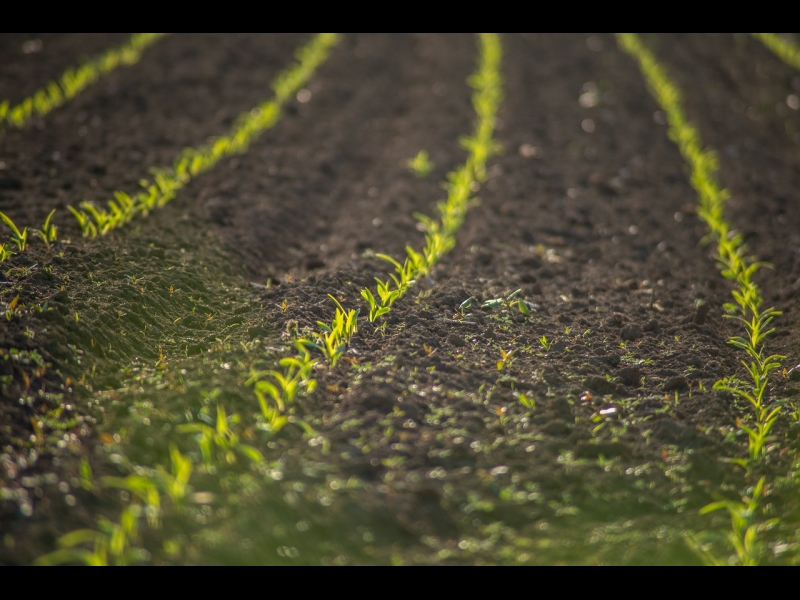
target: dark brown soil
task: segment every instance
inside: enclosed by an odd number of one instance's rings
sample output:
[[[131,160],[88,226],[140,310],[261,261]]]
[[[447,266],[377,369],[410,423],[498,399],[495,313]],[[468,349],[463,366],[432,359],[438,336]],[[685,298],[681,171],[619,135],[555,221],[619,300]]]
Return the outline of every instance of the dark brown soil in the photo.
[[[439,182],[466,157],[457,139],[470,131],[473,115],[466,79],[474,66],[475,44],[471,35],[347,35],[310,83],[311,101],[288,106],[280,122],[242,154],[192,182],[164,209],[102,239],[84,241],[64,206],[134,188],[150,167],[169,165],[177,151],[225,132],[237,115],[269,96],[269,83],[308,35],[174,35],[148,50],[139,64],[118,70],[39,123],[0,139],[0,209],[20,223],[35,227],[56,207],[61,242],[50,252],[37,243],[3,265],[1,300],[26,306],[0,328],[3,379],[0,434],[0,563],[25,564],[53,549],[60,534],[118,516],[126,498],[80,483],[81,458],[91,465],[95,479],[167,463],[170,444],[192,453],[192,440],[174,429],[218,403],[241,415],[246,439],[265,455],[265,463],[251,469],[240,463],[192,479],[196,502],[180,511],[167,509],[161,530],[145,529],[142,542],[154,563],[697,563],[683,539],[686,531],[726,531],[726,518],[699,517],[697,510],[718,496],[734,498],[753,480],[722,459],[746,455],[746,441],[734,428],[747,409],[711,389],[718,378],[740,372],[740,354],[726,343],[737,327],[721,315],[731,290],[714,265],[683,163],[632,60],[617,50],[612,36],[554,35],[503,36],[506,95],[496,137],[503,147],[450,255],[391,312],[383,332],[362,317],[358,334],[338,367],[318,370],[319,389],[295,408],[319,435],[307,440],[295,425],[268,439],[248,425],[258,406],[245,379],[285,353],[287,328],[311,328],[334,314],[327,293],[366,313],[359,290],[387,271],[374,252],[398,255],[422,242],[411,213],[433,214],[443,195]],[[800,278],[800,216],[790,208],[798,187],[800,113],[787,107],[786,97],[800,87],[798,76],[749,37],[692,35],[645,37],[685,91],[688,114],[722,158],[720,181],[733,192],[729,216],[756,255],[776,266],[759,277],[767,301],[783,311],[768,350],[787,355],[787,370],[797,362],[796,292]],[[19,51],[26,35],[0,44],[0,98],[19,99],[65,67],[125,37],[42,36],[42,51],[26,55]],[[769,534],[774,562],[786,562],[797,524],[796,489],[775,484],[771,497],[785,524]],[[799,437],[786,410],[762,473],[776,481],[790,471]],[[475,309],[460,321],[457,307],[471,295],[484,301],[519,289],[540,308],[527,320],[516,311]],[[421,149],[429,151],[436,170],[426,178],[415,177],[404,164]],[[773,384],[775,397],[794,397],[799,385],[778,373]],[[513,361],[498,372],[499,352],[517,348]],[[514,395],[519,391],[537,403],[529,410]]]

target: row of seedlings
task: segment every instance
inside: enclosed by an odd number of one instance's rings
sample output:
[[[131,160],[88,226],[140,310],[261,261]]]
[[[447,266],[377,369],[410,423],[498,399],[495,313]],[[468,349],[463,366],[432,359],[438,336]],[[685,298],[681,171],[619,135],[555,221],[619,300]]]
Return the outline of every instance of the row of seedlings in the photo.
[[[0,134],[5,126],[19,129],[27,125],[33,118],[42,118],[54,109],[68,102],[94,83],[120,66],[128,66],[138,63],[145,50],[167,35],[163,33],[135,33],[124,45],[111,49],[75,68],[68,69],[57,79],[50,82],[12,107],[7,99],[0,103]]]
[[[261,463],[265,459],[256,448],[242,442],[238,426],[242,418],[237,414],[228,414],[225,408],[218,403],[213,423],[190,423],[177,428],[178,433],[191,435],[197,443],[201,465],[195,465],[190,456],[182,454],[176,444],[170,444],[170,464],[152,466],[128,465],[132,474],[125,477],[106,477],[94,482],[89,464],[84,461],[81,466],[82,482],[87,489],[103,488],[124,490],[132,498],[116,522],[100,517],[97,529],[80,529],[59,538],[58,549],[39,558],[37,564],[81,563],[91,565],[123,565],[147,560],[149,554],[140,547],[142,516],[151,528],[160,528],[164,508],[161,501],[168,499],[174,509],[181,511],[191,493],[190,478],[196,470],[213,471],[219,465],[232,464],[241,458],[251,463]],[[127,222],[134,214],[165,205],[192,177],[212,168],[220,160],[232,154],[245,151],[256,136],[277,122],[282,107],[308,80],[340,38],[335,34],[319,34],[296,52],[297,63],[281,72],[273,83],[275,98],[242,115],[229,134],[199,149],[186,150],[179,155],[172,170],[157,172],[155,185],[126,202],[110,203],[109,212],[116,215],[133,205],[133,213],[125,213],[127,220],[116,217],[113,226],[103,229],[91,210],[84,218],[90,222],[89,235],[102,234]],[[300,390],[312,391],[317,383],[310,377],[315,363],[304,345],[297,343],[298,357],[281,359],[282,373],[272,372],[276,378],[275,386],[261,381],[256,390],[268,429],[277,432],[287,422],[295,422],[294,417],[285,415],[286,407]],[[267,386],[280,400],[272,407],[263,396]],[[297,421],[309,433],[314,433],[305,422]]]
[[[728,342],[746,354],[747,360],[742,361],[748,376],[744,381],[733,375],[717,381],[714,388],[731,394],[752,408],[749,419],[737,421],[737,427],[746,434],[748,441],[748,458],[731,460],[752,476],[755,467],[764,461],[769,448],[770,433],[780,415],[783,403],[772,399],[768,392],[769,374],[780,368],[783,356],[767,354],[764,345],[766,338],[776,330],[769,325],[780,313],[773,308],[764,308],[761,291],[753,279],[757,272],[766,265],[750,255],[742,237],[725,218],[725,204],[731,193],[720,185],[715,176],[718,169],[718,160],[714,151],[703,147],[697,128],[686,118],[680,90],[654,55],[636,34],[617,34],[619,47],[636,60],[652,95],[666,115],[669,136],[677,145],[690,170],[690,181],[699,196],[697,214],[709,228],[708,240],[714,243],[715,256],[721,275],[733,283],[732,301],[724,305],[726,316],[740,322],[743,331],[741,335],[732,337]],[[730,543],[735,552],[735,561],[744,565],[758,564],[763,558],[765,547],[759,536],[772,523],[761,515],[761,498],[765,491],[765,478],[761,477],[744,493],[741,501],[721,501],[710,504],[702,509],[703,513],[727,509],[731,518]],[[690,543],[707,562],[715,564],[721,562],[697,536],[689,538]]]
[[[142,515],[151,527],[158,527],[163,513],[161,501],[166,496],[177,510],[183,506],[191,492],[190,479],[193,472],[236,462],[239,456],[253,463],[260,463],[265,459],[255,447],[243,443],[234,428],[240,421],[239,415],[230,415],[218,404],[215,424],[193,423],[179,427],[177,432],[194,435],[199,448],[202,464],[196,465],[174,445],[170,448],[170,465],[134,469],[134,474],[124,478],[104,478],[101,483],[107,487],[123,489],[131,495],[132,502],[124,509],[118,523],[101,518],[98,529],[73,531],[59,540],[60,549],[39,558],[41,564],[80,562],[91,564],[125,564],[146,559],[148,553],[135,545],[141,540],[139,529]],[[497,35],[482,35],[480,39],[479,67],[469,82],[476,90],[472,100],[479,115],[474,136],[463,143],[470,152],[464,167],[450,175],[448,201],[440,205],[442,224],[426,218],[430,225],[426,237],[426,255],[431,261],[417,264],[427,269],[417,271],[416,277],[426,272],[455,244],[454,233],[463,221],[472,195],[473,183],[485,179],[485,162],[496,147],[492,139],[497,110],[502,96],[499,72],[501,49]],[[280,359],[278,369],[252,371],[247,384],[252,385],[261,411],[258,427],[274,436],[288,423],[297,424],[310,438],[317,435],[310,425],[289,412],[297,395],[313,393],[317,384],[312,372],[321,362],[310,353],[319,350],[333,366],[357,329],[358,310],[344,310],[336,298],[331,297],[336,305],[336,315],[330,325],[320,323],[322,329],[314,339],[299,337],[294,340],[296,355]],[[398,278],[392,302],[404,294],[414,282],[412,277]],[[87,472],[87,486],[91,475]]]
[[[77,220],[85,237],[104,235],[128,223],[138,215],[146,216],[152,211],[163,207],[186,185],[195,177],[214,168],[218,162],[233,155],[245,152],[258,136],[275,125],[281,116],[281,109],[297,92],[327,58],[330,51],[340,40],[337,34],[322,33],[315,36],[295,53],[297,62],[279,73],[272,85],[274,97],[241,114],[227,135],[211,140],[205,146],[184,149],[175,159],[171,168],[151,170],[153,181],[142,179],[141,184],[143,190],[132,196],[122,191],[114,192],[114,199],[107,201],[107,209],[85,200],[77,207],[67,207]]]
[[[486,162],[499,149],[493,137],[498,110],[503,97],[501,72],[502,48],[498,34],[480,34],[478,66],[467,82],[474,89],[472,101],[477,117],[473,135],[462,139],[461,144],[469,153],[464,165],[449,174],[445,185],[448,193],[446,200],[438,205],[440,221],[418,213],[414,215],[425,231],[425,245],[420,252],[407,246],[407,256],[403,263],[385,254],[375,255],[391,264],[396,271],[387,282],[376,278],[377,287],[374,294],[368,287],[360,293],[369,305],[368,321],[373,322],[390,312],[393,303],[406,294],[418,279],[428,276],[431,270],[456,243],[455,234],[463,223],[468,210],[475,201],[474,192],[486,178]],[[331,367],[335,366],[352,338],[357,333],[360,310],[346,310],[335,297],[329,296],[335,305],[335,315],[330,324],[318,321],[319,330],[314,336],[294,338],[297,356],[282,359],[279,363],[283,370],[254,371],[248,383],[253,385],[268,426],[273,433],[296,417],[286,416],[286,407],[299,392],[311,393],[317,384],[310,376],[318,361],[310,355],[309,350],[320,352]],[[308,425],[300,422],[308,434],[312,434]]]
[[[430,275],[431,270],[456,244],[455,234],[464,222],[467,212],[477,202],[473,194],[486,179],[486,161],[500,149],[493,137],[498,112],[503,96],[501,71],[502,47],[497,34],[480,34],[479,39],[479,64],[475,72],[467,81],[474,91],[472,101],[477,117],[473,134],[462,138],[460,143],[468,152],[468,158],[462,166],[448,174],[445,184],[447,199],[437,205],[439,220],[419,213],[413,215],[425,233],[425,246],[419,251],[409,246],[403,262],[385,254],[377,253],[377,257],[389,263],[395,270],[386,281],[377,278],[375,292],[366,287],[360,292],[369,307],[368,321],[373,322],[389,313],[393,304],[407,293],[416,281]],[[348,340],[346,335],[330,346],[325,336],[323,351],[330,364],[334,365],[343,352]],[[335,322],[348,316],[337,302]],[[328,333],[326,326],[323,333]]]
[[[0,136],[5,126],[21,129],[34,118],[42,118],[54,109],[74,98],[84,90],[121,65],[132,65],[138,63],[145,50],[167,35],[162,33],[136,33],[122,46],[110,49],[101,55],[76,68],[71,68],[64,72],[59,79],[50,82],[11,108],[9,100],[0,103]],[[11,241],[19,253],[24,251],[28,242],[29,228],[17,226],[7,215],[0,213],[0,218],[11,231]],[[31,229],[30,232],[42,239],[48,249],[53,242],[57,241],[57,228],[51,221],[56,210],[52,210],[48,215],[41,229]],[[15,254],[10,244],[0,243],[0,264]]]
[[[146,216],[151,212],[165,206],[186,185],[195,177],[214,168],[218,162],[233,155],[245,152],[256,138],[278,122],[283,107],[297,92],[327,58],[330,51],[339,41],[339,35],[322,33],[316,36],[296,52],[297,62],[281,72],[272,83],[273,98],[240,115],[228,134],[211,140],[205,146],[184,149],[175,159],[170,169],[151,168],[152,180],[141,179],[142,191],[133,195],[120,191],[115,192],[104,208],[89,201],[82,201],[78,207],[67,206],[77,220],[84,237],[104,235],[132,221],[137,215]],[[12,241],[20,252],[24,250],[28,240],[28,228],[18,228],[6,215],[0,213],[0,217],[12,231]],[[57,239],[57,228],[52,222],[52,211],[40,230],[34,230],[48,245]],[[0,245],[0,263],[14,254],[10,245]]]

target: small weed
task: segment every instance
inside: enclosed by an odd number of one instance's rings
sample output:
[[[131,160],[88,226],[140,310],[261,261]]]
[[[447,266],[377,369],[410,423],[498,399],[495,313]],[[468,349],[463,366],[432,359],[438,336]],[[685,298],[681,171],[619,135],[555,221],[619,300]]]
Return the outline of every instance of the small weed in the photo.
[[[500,349],[501,359],[497,363],[497,370],[500,371],[507,367],[510,368],[514,356],[517,352],[519,348],[516,348],[511,351],[507,353],[502,349]]]
[[[414,158],[406,161],[406,166],[419,177],[424,177],[428,175],[433,171],[434,167],[433,163],[430,160],[428,152],[424,150],[420,150]]]

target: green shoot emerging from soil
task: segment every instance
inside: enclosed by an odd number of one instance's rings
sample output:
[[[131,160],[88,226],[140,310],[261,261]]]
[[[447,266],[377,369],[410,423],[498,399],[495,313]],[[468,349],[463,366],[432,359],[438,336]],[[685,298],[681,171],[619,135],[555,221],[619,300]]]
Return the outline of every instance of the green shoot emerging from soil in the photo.
[[[747,402],[753,409],[754,423],[736,423],[748,436],[749,458],[733,460],[749,472],[766,454],[769,434],[779,415],[781,403],[770,401],[767,395],[769,373],[779,368],[782,356],[767,354],[764,349],[765,338],[775,330],[769,327],[774,318],[781,313],[772,308],[763,309],[760,290],[752,278],[760,268],[767,265],[748,256],[742,235],[734,231],[724,215],[725,204],[731,193],[721,187],[714,176],[718,168],[718,160],[713,150],[703,149],[698,131],[688,120],[683,109],[680,90],[671,80],[663,67],[636,34],[618,34],[618,41],[621,48],[637,60],[652,94],[667,116],[670,137],[678,146],[691,171],[691,182],[699,197],[698,215],[710,229],[706,240],[716,243],[716,258],[723,276],[734,283],[733,302],[725,305],[728,317],[738,320],[744,325],[746,335],[730,338],[729,343],[746,352],[750,362],[742,361],[750,380],[743,381],[734,376],[717,381],[714,387]],[[756,544],[757,527],[742,528],[737,525],[737,513],[731,510],[735,541],[734,546],[737,550]],[[760,493],[753,495],[747,510],[755,511]]]
[[[28,240],[28,229],[24,228],[20,231],[16,225],[8,216],[1,212],[0,213],[0,219],[12,230],[12,240],[16,245],[20,251],[24,251]]]
[[[49,250],[52,243],[54,243],[57,239],[57,227],[51,222],[52,218],[56,211],[54,208],[47,216],[41,230],[33,230],[34,234],[40,237]]]
[[[240,115],[229,133],[199,148],[187,148],[176,157],[172,167],[167,169],[152,169],[153,181],[141,180],[142,191],[133,196],[121,191],[115,192],[113,200],[108,201],[106,210],[88,201],[82,202],[78,208],[68,207],[78,221],[84,236],[105,235],[110,231],[128,223],[138,214],[146,215],[168,203],[191,179],[214,168],[219,161],[234,154],[245,152],[252,141],[278,121],[281,109],[309,79],[319,65],[326,60],[330,50],[340,40],[337,34],[318,34],[311,41],[296,52],[298,62],[280,73],[273,83],[274,98]]]
[[[433,170],[434,166],[429,157],[428,152],[424,150],[420,150],[418,154],[413,159],[409,159],[406,163],[407,167],[419,177],[424,177],[430,174]]]

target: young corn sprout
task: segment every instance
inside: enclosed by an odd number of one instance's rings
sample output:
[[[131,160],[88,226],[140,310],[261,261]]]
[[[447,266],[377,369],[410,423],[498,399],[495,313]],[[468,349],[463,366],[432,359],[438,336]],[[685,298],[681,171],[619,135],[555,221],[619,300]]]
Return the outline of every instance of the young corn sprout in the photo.
[[[24,228],[20,231],[10,217],[9,217],[0,211],[0,219],[12,230],[12,240],[16,245],[20,252],[24,251],[28,240],[28,229]]]
[[[191,423],[178,426],[176,430],[180,433],[193,433],[206,466],[213,467],[218,458],[222,458],[227,464],[233,464],[237,462],[237,452],[255,463],[263,462],[263,457],[259,451],[252,446],[240,443],[239,435],[230,427],[240,422],[239,414],[234,414],[228,417],[224,408],[218,404],[217,411],[216,427],[212,427],[204,423]],[[216,447],[217,453],[213,452]]]
[[[297,339],[293,344],[299,353],[294,357],[284,357],[278,363],[284,370],[283,372],[271,369],[262,371],[252,370],[246,385],[253,385],[264,417],[270,426],[270,431],[277,433],[287,421],[285,414],[299,392],[312,393],[316,388],[316,381],[311,377],[316,361],[312,359],[307,347],[314,344],[304,339]]]
[[[54,208],[48,215],[41,229],[39,230],[33,230],[33,233],[40,237],[49,250],[52,244],[57,240],[57,229],[55,225],[51,223],[52,218],[56,211]]]
[[[329,294],[336,306],[335,317],[329,326],[325,322],[317,321],[320,330],[316,336],[316,343],[306,341],[306,345],[321,351],[331,366],[335,366],[353,336],[357,331],[357,319],[361,309],[346,311],[335,297]]]
[[[383,306],[376,301],[375,297],[368,288],[364,288],[361,292],[361,296],[368,302],[369,308],[369,321],[374,322],[377,318],[391,311],[388,306]]]
[[[71,206],[67,206],[68,209],[75,217],[81,229],[83,237],[94,237],[98,234],[97,227],[91,219],[90,215],[83,211],[80,211]]]
[[[98,520],[98,529],[82,529],[71,532],[58,539],[59,549],[36,559],[33,564],[43,566],[79,563],[89,566],[106,566],[111,565],[122,566],[147,560],[148,552],[133,545],[139,541],[139,520],[142,509],[138,503],[132,503],[122,511],[119,523],[114,523],[102,517]]]
[[[731,519],[731,530],[728,534],[728,542],[734,551],[734,563],[743,566],[758,566],[768,549],[760,536],[779,522],[777,518],[763,520],[759,519],[760,504],[759,500],[765,491],[765,478],[761,477],[749,494],[745,494],[740,502],[728,500],[717,501],[707,505],[701,509],[701,515],[721,510],[727,510]],[[717,558],[703,542],[700,536],[687,535],[687,542],[708,565],[721,566],[726,563]]]
[[[0,264],[15,254],[12,250],[10,246],[4,243],[0,243]]]

